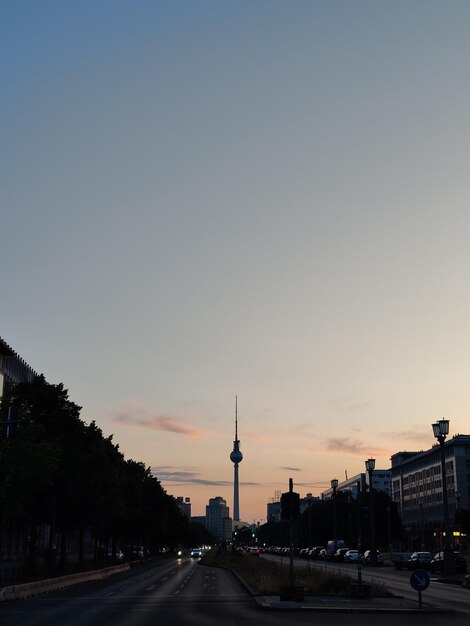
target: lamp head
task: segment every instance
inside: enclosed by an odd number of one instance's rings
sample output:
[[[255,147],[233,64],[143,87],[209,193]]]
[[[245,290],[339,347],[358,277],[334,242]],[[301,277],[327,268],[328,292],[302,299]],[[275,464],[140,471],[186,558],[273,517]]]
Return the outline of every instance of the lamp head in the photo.
[[[336,479],[331,479],[331,486],[333,489],[334,491],[338,486],[338,480]]]
[[[449,420],[443,419],[440,420],[432,424],[433,432],[434,436],[438,439],[441,437],[444,438],[448,435],[449,431]]]
[[[375,459],[371,458],[365,461],[366,470],[369,471],[373,471],[375,468]]]

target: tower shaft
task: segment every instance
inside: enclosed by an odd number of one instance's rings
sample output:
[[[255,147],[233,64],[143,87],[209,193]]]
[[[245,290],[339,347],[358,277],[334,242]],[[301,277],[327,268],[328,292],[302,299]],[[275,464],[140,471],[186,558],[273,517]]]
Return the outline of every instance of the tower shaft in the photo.
[[[237,523],[240,519],[239,514],[239,488],[238,467],[243,458],[243,455],[240,450],[240,442],[238,438],[238,424],[237,401],[237,397],[236,395],[235,416],[235,439],[233,443],[233,449],[230,455],[230,459],[234,464],[234,490],[233,513],[233,521]]]
[[[233,519],[236,523],[240,520],[239,515],[239,495],[238,472],[238,463],[235,463],[234,468],[234,503],[233,507],[234,511],[233,515]]]

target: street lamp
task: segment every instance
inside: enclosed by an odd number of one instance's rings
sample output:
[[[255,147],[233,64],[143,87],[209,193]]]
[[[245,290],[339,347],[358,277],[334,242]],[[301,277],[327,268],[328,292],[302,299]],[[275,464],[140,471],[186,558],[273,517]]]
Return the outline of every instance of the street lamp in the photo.
[[[375,468],[375,459],[371,458],[365,461],[365,466],[367,471],[369,475],[369,482],[370,522],[370,538],[371,542],[370,549],[370,555],[371,553],[370,561],[371,565],[377,565],[377,556],[375,544],[375,532],[374,509],[374,505],[373,490],[372,481],[373,471]]]
[[[443,564],[444,574],[450,574],[454,573],[455,565],[451,546],[449,517],[447,485],[445,459],[445,449],[444,451],[445,439],[449,432],[449,420],[442,419],[432,424],[433,433],[439,444],[440,450],[441,472],[443,500],[444,524],[445,537],[444,544],[444,559]]]
[[[312,497],[313,497],[311,493],[307,493],[308,509],[308,546],[309,550],[312,546],[311,531],[311,509]]]
[[[333,490],[333,531],[334,547],[336,552],[337,530],[337,523],[336,500],[336,490],[338,486],[338,480],[336,479],[331,479],[331,486]]]

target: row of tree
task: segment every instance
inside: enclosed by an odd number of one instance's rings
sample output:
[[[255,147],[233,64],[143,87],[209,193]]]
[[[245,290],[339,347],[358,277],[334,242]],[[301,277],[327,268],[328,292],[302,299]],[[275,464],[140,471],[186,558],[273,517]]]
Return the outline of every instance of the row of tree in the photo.
[[[0,554],[10,552],[12,537],[18,537],[22,528],[28,544],[24,547],[31,565],[38,560],[38,531],[48,529],[46,551],[56,563],[55,552],[59,545],[58,566],[65,566],[67,537],[78,536],[78,562],[84,561],[84,539],[86,532],[95,539],[94,559],[98,559],[105,546],[145,546],[150,553],[156,553],[164,547],[203,541],[204,529],[190,523],[148,468],[142,463],[125,458],[111,436],[105,437],[95,422],[85,423],[80,417],[81,408],[69,399],[67,391],[62,384],[49,384],[42,375],[32,382],[19,384],[5,390],[0,407],[3,435],[0,439],[0,539]]]
[[[326,546],[328,541],[334,538],[334,529],[336,525],[336,537],[345,540],[347,546],[357,547],[359,539],[363,550],[370,547],[371,533],[370,492],[363,493],[356,499],[346,492],[337,491],[335,499],[320,500],[312,499],[311,504],[299,517],[295,522],[294,542],[296,547]],[[383,550],[388,549],[391,544],[399,545],[403,539],[404,532],[396,505],[385,492],[374,492],[374,525],[376,546]],[[289,546],[289,522],[269,522],[259,527],[254,534],[249,528],[237,535],[239,542],[251,544],[255,541],[260,545],[275,546]]]

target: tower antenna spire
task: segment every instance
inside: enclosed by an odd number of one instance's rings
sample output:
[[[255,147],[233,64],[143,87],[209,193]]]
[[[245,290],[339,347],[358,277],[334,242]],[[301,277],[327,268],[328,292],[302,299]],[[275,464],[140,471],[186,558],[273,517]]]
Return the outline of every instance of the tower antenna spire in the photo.
[[[238,418],[237,411],[237,394],[236,396],[235,413],[235,440],[238,440],[237,429]]]

